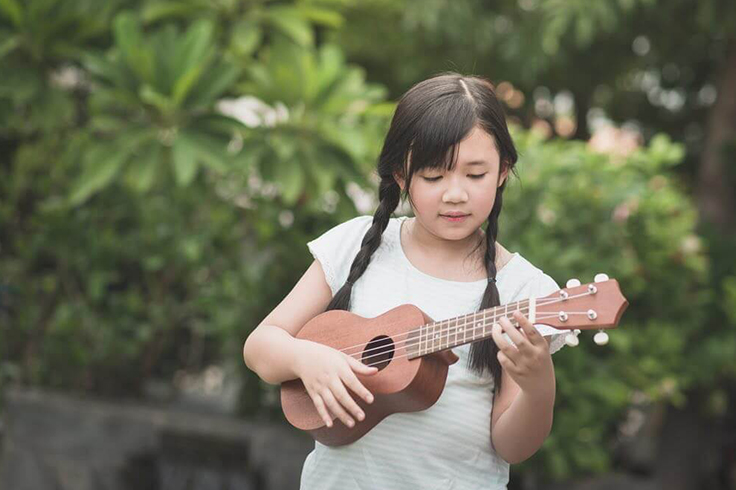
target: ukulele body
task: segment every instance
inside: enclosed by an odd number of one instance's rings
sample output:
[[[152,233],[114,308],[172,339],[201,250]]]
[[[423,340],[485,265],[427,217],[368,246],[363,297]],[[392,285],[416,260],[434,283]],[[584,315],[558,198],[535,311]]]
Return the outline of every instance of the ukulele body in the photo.
[[[380,370],[375,374],[368,376],[356,374],[361,383],[374,395],[374,402],[369,404],[346,386],[347,391],[365,413],[364,421],[357,420],[353,428],[344,425],[339,418],[335,418],[332,427],[327,427],[300,379],[290,380],[281,384],[281,399],[282,409],[288,421],[297,428],[307,432],[316,440],[328,446],[339,446],[354,442],[368,432],[387,416],[394,413],[426,410],[438,400],[445,386],[449,365],[457,361],[458,357],[449,350],[410,359],[406,347],[419,341],[410,337],[410,332],[420,326],[434,321],[415,305],[405,304],[392,309],[377,317],[368,319],[347,311],[335,310],[318,315],[303,326],[295,337],[326,345],[345,352],[368,365],[374,365]]]

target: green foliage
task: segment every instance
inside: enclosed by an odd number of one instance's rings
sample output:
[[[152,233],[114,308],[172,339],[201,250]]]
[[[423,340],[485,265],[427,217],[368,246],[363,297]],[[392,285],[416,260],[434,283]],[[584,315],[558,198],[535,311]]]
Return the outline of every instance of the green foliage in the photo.
[[[382,88],[366,84],[362,71],[346,64],[336,47],[315,48],[300,32],[339,23],[339,1],[270,5],[247,2],[146,2],[141,15],[115,11],[112,1],[99,10],[103,29],[83,28],[94,5],[87,2],[33,0],[25,5],[5,1],[3,22],[17,19],[16,10],[32,12],[36,22],[48,22],[45,43],[29,28],[16,38],[43,46],[41,59],[23,80],[8,88],[0,104],[5,133],[0,145],[8,154],[0,163],[0,358],[0,385],[8,379],[27,384],[118,395],[136,394],[149,377],[171,378],[178,369],[196,369],[232,357],[242,366],[241,348],[244,337],[308,265],[306,254],[293,254],[293,245],[357,212],[343,189],[348,182],[368,183],[365,175],[387,121]],[[68,10],[79,16],[74,48],[59,51],[50,24]],[[25,111],[38,105],[38,97],[57,97],[69,105],[56,107],[65,114],[44,114],[53,124],[29,126]],[[288,67],[285,61],[304,68],[298,74],[310,82],[313,92],[302,91],[302,78],[290,79],[293,86],[281,85],[283,96],[269,90]],[[18,67],[27,56],[25,44],[3,43],[3,67]],[[75,83],[56,90],[45,82],[58,66],[73,68]],[[257,33],[247,50],[232,37],[244,35],[243,26],[252,21]],[[257,108],[225,115],[227,104],[255,101]],[[257,410],[260,392],[244,394],[247,406]]]
[[[350,200],[345,191],[346,184],[353,182],[363,186],[369,185],[366,176],[377,154],[380,138],[386,119],[378,104],[386,94],[380,86],[366,85],[363,71],[355,67],[347,66],[339,49],[332,45],[326,45],[315,51],[305,52],[296,45],[283,41],[274,43],[260,56],[260,62],[249,67],[248,81],[240,85],[240,90],[274,106],[284,104],[290,108],[287,119],[271,128],[262,128],[244,143],[251,148],[250,163],[256,166],[265,180],[279,182],[284,202],[290,206],[308,189],[319,197],[333,190],[344,200]]]
[[[70,197],[71,204],[80,204],[126,171],[124,181],[138,191],[148,191],[156,180],[156,176],[166,175],[163,163],[170,163],[176,183],[185,186],[193,182],[201,165],[215,172],[222,172],[230,165],[238,163],[236,157],[228,153],[227,147],[234,135],[245,128],[241,123],[216,112],[214,107],[219,97],[234,86],[242,70],[219,54],[213,37],[214,25],[208,20],[195,21],[183,32],[173,25],[166,25],[146,36],[134,14],[125,12],[118,15],[114,23],[114,46],[104,55],[84,53],[83,64],[98,85],[98,89],[92,92],[89,102],[91,116],[86,131],[90,133],[89,144],[79,148],[84,171]]]
[[[602,471],[611,468],[609,443],[617,430],[616,425],[635,392],[652,402],[685,403],[687,390],[695,387],[716,390],[720,381],[712,375],[734,364],[736,344],[724,334],[704,340],[703,327],[708,323],[712,294],[708,287],[708,263],[695,229],[697,211],[671,175],[671,167],[682,160],[682,147],[660,134],[648,145],[622,158],[594,152],[583,142],[545,141],[534,133],[513,132],[522,157],[519,162],[520,183],[513,182],[506,191],[499,240],[512,250],[519,250],[563,285],[572,276],[589,283],[601,271],[618,280],[630,305],[605,349],[593,344],[592,336],[582,332],[580,347],[564,349],[555,359],[558,387],[554,429],[539,456],[527,463],[558,479],[582,471]],[[701,349],[705,341],[710,344],[707,353]]]
[[[85,48],[101,41],[108,33],[108,23],[120,4],[118,0],[102,2],[91,0],[31,0],[27,1],[5,0],[0,3],[0,65],[3,69],[0,79],[0,134],[32,134],[40,130],[47,132],[68,127],[75,121],[76,109],[71,92],[78,82],[72,64]]]

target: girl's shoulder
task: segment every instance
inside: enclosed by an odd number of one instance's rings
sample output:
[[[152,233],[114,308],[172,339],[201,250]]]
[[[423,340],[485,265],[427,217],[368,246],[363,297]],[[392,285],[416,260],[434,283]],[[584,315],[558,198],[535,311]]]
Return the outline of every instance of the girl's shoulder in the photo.
[[[366,215],[353,218],[343,222],[326,231],[306,244],[315,259],[319,261],[325,274],[325,278],[334,295],[344,281],[345,272],[359,251],[363,238],[372,225],[373,216]]]
[[[528,298],[530,296],[538,297],[547,295],[560,289],[556,281],[541,269],[532,263],[519,253],[516,252],[511,255],[514,262],[513,273],[509,279],[512,284],[512,288],[513,292],[509,301],[515,301]]]
[[[363,238],[372,225],[373,216],[366,215],[355,217],[336,225],[308,243],[310,250],[314,244],[324,248],[337,249],[345,251],[352,248],[360,244]]]

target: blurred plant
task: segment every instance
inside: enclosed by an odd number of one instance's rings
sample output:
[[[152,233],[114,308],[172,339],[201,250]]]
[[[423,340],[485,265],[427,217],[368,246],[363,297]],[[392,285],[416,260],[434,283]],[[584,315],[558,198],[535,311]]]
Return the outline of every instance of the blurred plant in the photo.
[[[369,185],[365,170],[372,165],[391,106],[382,104],[382,88],[366,84],[361,70],[347,65],[335,46],[316,48],[266,26],[250,60],[233,51],[219,16],[151,18],[147,25],[129,11],[118,14],[97,47],[81,46],[72,58],[59,57],[61,65],[71,67],[83,87],[75,95],[79,110],[64,129],[32,136],[16,132],[0,142],[11,150],[0,164],[0,353],[0,380],[119,396],[137,394],[150,377],[169,377],[181,369],[195,369],[224,357],[236,359],[243,370],[241,351],[246,334],[308,266],[308,255],[294,253],[294,243],[305,243],[309,237],[356,212],[353,201],[345,196],[345,186]],[[255,412],[262,406],[259,387],[246,384],[243,409]],[[284,72],[297,67],[300,78],[283,80]],[[270,91],[269,83],[280,83],[281,92]]]
[[[588,283],[600,271],[618,280],[630,304],[617,330],[611,332],[611,341],[604,349],[593,344],[589,336],[583,334],[579,347],[563,350],[555,360],[558,386],[554,429],[538,457],[528,461],[520,471],[534,470],[559,479],[581,471],[603,471],[610,468],[612,449],[609,443],[634,393],[640,391],[649,403],[662,402],[680,405],[686,402],[686,391],[697,385],[715,390],[720,383],[713,373],[721,372],[736,359],[736,340],[728,332],[728,325],[711,325],[706,339],[703,329],[709,317],[712,293],[708,286],[708,261],[695,230],[697,213],[692,203],[671,176],[671,168],[682,160],[683,147],[658,134],[647,147],[630,148],[625,156],[616,148],[608,148],[611,154],[592,151],[585,142],[547,141],[533,133],[513,132],[521,154],[519,188],[512,184],[504,203],[500,241],[513,250],[518,250],[556,279],[561,286],[572,276]]]
[[[0,4],[0,64],[3,68],[0,80],[0,133],[32,134],[38,131],[50,131],[68,127],[75,122],[77,111],[71,93],[83,81],[78,70],[74,69],[74,63],[84,49],[104,40],[109,31],[108,27],[110,20],[123,0],[112,0],[101,2],[94,0],[3,0]]]
[[[238,85],[239,91],[260,101],[267,106],[282,107],[284,116],[269,123],[256,124],[243,144],[249,149],[247,160],[257,170],[259,180],[278,183],[285,206],[292,206],[299,200],[317,213],[325,204],[321,197],[337,193],[336,200],[351,201],[345,190],[350,182],[365,187],[372,185],[366,176],[372,168],[380,145],[381,132],[387,123],[392,104],[381,104],[385,90],[379,86],[366,84],[364,72],[360,68],[346,65],[340,50],[336,46],[326,45],[315,51],[306,51],[289,42],[277,41],[261,54],[258,62],[248,67],[247,81]],[[239,112],[235,106],[231,115],[247,118],[247,112]],[[325,210],[334,211],[334,206]]]
[[[224,39],[222,43],[232,55],[249,58],[261,47],[269,35],[280,35],[305,48],[313,47],[315,43],[315,26],[333,29],[341,27],[344,21],[341,11],[347,6],[354,3],[354,0],[302,0],[297,2],[276,4],[268,0],[219,0],[215,1],[199,0],[147,0],[140,16],[146,24],[174,21],[188,23],[192,19],[208,18],[220,27]]]
[[[83,56],[83,64],[89,71],[96,86],[90,96],[90,120],[85,130],[89,140],[82,147],[84,170],[70,198],[72,204],[79,204],[123,174],[125,183],[140,191],[148,191],[165,169],[162,163],[170,163],[176,182],[183,186],[191,184],[200,166],[222,173],[236,159],[226,151],[230,141],[244,126],[235,120],[217,113],[214,109],[217,99],[233,87],[242,70],[218,53],[213,37],[214,24],[206,20],[195,21],[183,34],[175,26],[167,25],[147,36],[143,34],[139,21],[130,12],[117,15],[114,24],[115,46],[104,56],[87,53]]]

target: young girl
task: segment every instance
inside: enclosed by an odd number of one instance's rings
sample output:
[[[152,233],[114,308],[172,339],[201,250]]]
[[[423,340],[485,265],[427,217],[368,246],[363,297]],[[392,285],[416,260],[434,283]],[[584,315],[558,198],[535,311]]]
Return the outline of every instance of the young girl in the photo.
[[[244,348],[245,364],[267,382],[275,384],[300,377],[328,427],[336,417],[351,427],[365,418],[354,396],[371,403],[372,396],[355,374],[370,376],[378,371],[341,352],[317,343],[293,338],[307,321],[326,310],[345,309],[364,317],[375,317],[401,304],[412,303],[437,321],[534,296],[539,298],[559,289],[556,282],[517,253],[510,252],[496,241],[503,191],[518,157],[507,128],[504,113],[489,80],[448,73],[424,81],[409,89],[398,104],[378,162],[380,202],[374,216],[360,216],[340,224],[307,244],[315,260],[294,288],[247,339]],[[568,333],[542,325],[531,325],[525,316],[515,311],[511,318],[521,326],[517,329],[506,317],[493,327],[493,338],[452,349],[460,361],[450,365],[446,385],[438,401],[424,411],[391,414],[353,444],[333,447],[317,443],[305,461],[301,477],[301,489],[349,490],[370,489],[506,489],[510,464],[521,462],[535,453],[551,430],[556,382],[551,354],[561,347]],[[392,217],[403,195],[410,203],[414,217]]]

